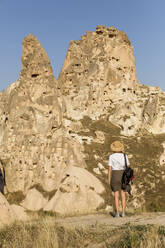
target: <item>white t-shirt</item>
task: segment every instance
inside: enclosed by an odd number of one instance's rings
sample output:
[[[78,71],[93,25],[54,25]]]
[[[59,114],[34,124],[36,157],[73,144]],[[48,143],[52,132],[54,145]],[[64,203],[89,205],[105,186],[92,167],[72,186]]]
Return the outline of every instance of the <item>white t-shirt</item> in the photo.
[[[109,156],[109,161],[108,165],[111,166],[112,166],[112,170],[125,170],[125,163],[124,154],[122,153],[115,153]],[[127,164],[128,166],[130,165],[127,154],[126,157]]]

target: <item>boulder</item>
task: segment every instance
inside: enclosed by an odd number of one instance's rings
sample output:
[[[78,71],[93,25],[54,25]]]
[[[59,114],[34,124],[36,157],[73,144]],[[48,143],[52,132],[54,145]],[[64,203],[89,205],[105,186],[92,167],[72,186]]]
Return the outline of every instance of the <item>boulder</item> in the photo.
[[[5,197],[0,193],[0,225],[7,224],[8,224],[15,220],[17,217],[14,211],[10,205],[9,204]]]
[[[25,221],[29,220],[29,216],[27,215],[26,210],[22,207],[18,205],[14,204],[10,205],[14,212],[16,216],[17,220],[24,221]]]
[[[45,211],[51,211],[62,214],[67,214],[88,213],[96,209],[99,207],[104,204],[104,199],[100,196],[104,191],[105,190],[103,186],[98,179],[86,170],[82,168],[75,167],[71,166],[66,172],[66,175],[59,187],[59,188],[54,196],[47,204],[44,208]]]
[[[42,209],[46,204],[48,200],[44,198],[42,194],[34,188],[32,189],[30,189],[27,194],[26,197],[21,204],[23,208],[24,208],[31,211],[38,211]]]

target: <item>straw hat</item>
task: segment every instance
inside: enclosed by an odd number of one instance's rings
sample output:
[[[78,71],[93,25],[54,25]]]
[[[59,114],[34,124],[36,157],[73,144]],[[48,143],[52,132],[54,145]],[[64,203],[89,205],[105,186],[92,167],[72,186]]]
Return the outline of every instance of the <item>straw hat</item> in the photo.
[[[123,152],[124,150],[124,146],[120,141],[116,141],[112,143],[111,146],[110,145],[112,151],[117,152]]]

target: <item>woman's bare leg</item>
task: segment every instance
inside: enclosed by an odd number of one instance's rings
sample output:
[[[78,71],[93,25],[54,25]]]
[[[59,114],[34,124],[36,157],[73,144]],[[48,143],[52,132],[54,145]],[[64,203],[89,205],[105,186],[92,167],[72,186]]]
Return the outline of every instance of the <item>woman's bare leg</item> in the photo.
[[[117,214],[119,211],[119,191],[117,191],[114,193],[115,197],[115,207]]]
[[[122,189],[121,191],[121,195],[122,205],[122,212],[125,213],[126,203],[126,191],[125,193]]]

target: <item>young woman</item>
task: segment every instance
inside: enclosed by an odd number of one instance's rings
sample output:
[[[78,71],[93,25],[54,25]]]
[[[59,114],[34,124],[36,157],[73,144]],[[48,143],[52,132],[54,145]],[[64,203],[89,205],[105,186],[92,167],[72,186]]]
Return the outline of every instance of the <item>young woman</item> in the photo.
[[[116,141],[112,143],[110,147],[113,152],[115,152],[113,154],[109,156],[109,161],[108,166],[109,164],[108,175],[108,183],[110,184],[112,192],[114,192],[115,207],[116,213],[115,217],[119,217],[119,193],[121,194],[122,208],[122,212],[121,216],[123,217],[125,216],[126,200],[126,193],[125,191],[121,189],[122,176],[125,169],[124,149],[124,146],[120,141]],[[126,154],[127,165],[129,166],[129,161],[127,156]]]

